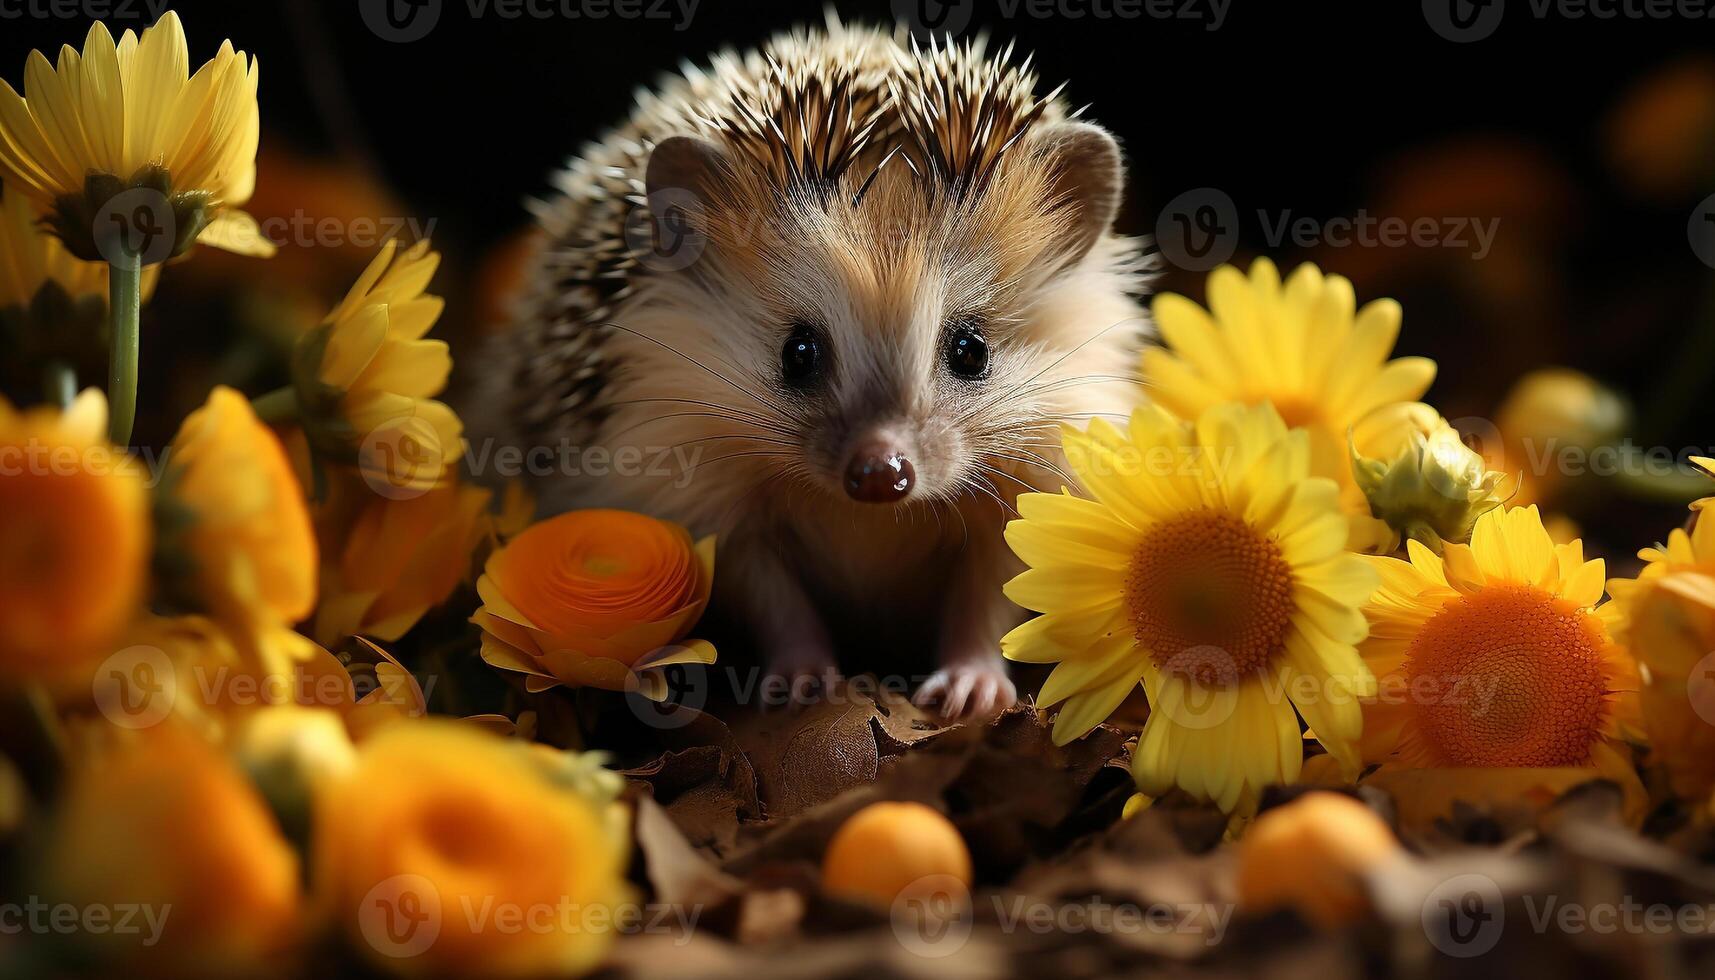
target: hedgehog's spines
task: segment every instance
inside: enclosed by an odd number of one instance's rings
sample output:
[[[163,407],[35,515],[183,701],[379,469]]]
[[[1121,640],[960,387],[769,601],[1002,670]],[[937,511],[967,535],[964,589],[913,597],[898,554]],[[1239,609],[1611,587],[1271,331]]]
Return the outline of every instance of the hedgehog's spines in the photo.
[[[726,49],[637,95],[638,108],[629,123],[583,150],[554,181],[561,199],[532,208],[554,245],[544,250],[527,297],[532,313],[519,325],[515,416],[527,432],[560,431],[584,439],[600,421],[603,388],[614,370],[602,342],[611,331],[597,327],[632,295],[637,277],[648,272],[624,234],[630,211],[645,204],[643,177],[652,148],[670,136],[689,135],[714,140],[752,164],[786,195],[808,186],[825,199],[858,166],[870,167],[846,202],[858,207],[884,167],[898,156],[931,201],[945,194],[957,200],[982,192],[1005,156],[1038,120],[1061,113],[1058,88],[1039,100],[1030,56],[1012,66],[1012,43],[990,58],[985,35],[961,43],[932,37],[926,48],[908,33],[841,26],[835,18],[824,32],[783,33],[749,55]]]

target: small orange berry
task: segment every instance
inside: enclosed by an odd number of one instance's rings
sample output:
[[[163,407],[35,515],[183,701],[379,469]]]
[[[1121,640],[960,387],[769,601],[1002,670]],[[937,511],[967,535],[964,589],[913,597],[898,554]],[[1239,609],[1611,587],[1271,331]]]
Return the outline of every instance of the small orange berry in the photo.
[[[1258,816],[1240,842],[1238,850],[1238,887],[1241,906],[1256,913],[1289,906],[1315,924],[1334,929],[1364,916],[1370,904],[1360,876],[1374,867],[1403,858],[1403,851],[1390,829],[1372,810],[1348,796],[1327,792],[1314,792]]]
[[[972,880],[972,860],[961,835],[947,818],[927,805],[911,802],[880,802],[869,805],[849,818],[834,835],[823,858],[823,888],[831,894],[886,907],[911,885],[928,878],[952,877],[968,888]]]

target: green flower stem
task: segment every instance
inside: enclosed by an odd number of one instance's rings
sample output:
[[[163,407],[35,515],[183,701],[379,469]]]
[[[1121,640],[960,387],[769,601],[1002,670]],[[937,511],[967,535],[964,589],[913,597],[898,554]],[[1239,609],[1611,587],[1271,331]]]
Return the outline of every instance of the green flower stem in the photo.
[[[129,445],[136,416],[142,265],[134,256],[127,261],[109,264],[110,368],[108,396],[110,404],[110,440],[118,446],[125,447]]]
[[[76,375],[72,367],[63,360],[53,359],[45,365],[43,373],[44,394],[50,403],[62,409],[69,407],[76,395]]]
[[[286,386],[256,397],[251,402],[253,410],[262,421],[271,425],[294,421],[298,418],[298,405],[294,387]]]
[[[1678,504],[1684,504],[1715,493],[1715,482],[1701,472],[1681,467],[1672,472],[1648,474],[1624,471],[1615,474],[1615,482],[1627,496],[1639,500]]]

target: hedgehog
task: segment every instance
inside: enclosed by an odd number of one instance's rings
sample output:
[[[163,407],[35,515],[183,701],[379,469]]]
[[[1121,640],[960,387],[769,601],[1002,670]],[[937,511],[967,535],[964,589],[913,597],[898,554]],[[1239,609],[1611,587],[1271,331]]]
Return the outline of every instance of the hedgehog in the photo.
[[[727,51],[639,93],[631,120],[582,152],[555,181],[556,196],[533,206],[541,231],[509,328],[497,341],[500,385],[479,399],[500,438],[525,447],[555,446],[613,461],[671,459],[671,464],[596,467],[535,477],[542,511],[608,506],[647,513],[719,538],[714,606],[742,627],[769,673],[796,693],[824,691],[844,673],[906,670],[917,700],[952,720],[990,716],[1017,700],[999,641],[1026,616],[1002,591],[1019,567],[1002,536],[1022,493],[1075,487],[1059,448],[1059,427],[1127,413],[1142,396],[1135,364],[1150,329],[1140,304],[1153,264],[1142,243],[1112,231],[1124,188],[1124,160],[1115,137],[1039,88],[1029,60],[979,38],[918,43],[902,33],[831,23],[781,34],[746,55]]]

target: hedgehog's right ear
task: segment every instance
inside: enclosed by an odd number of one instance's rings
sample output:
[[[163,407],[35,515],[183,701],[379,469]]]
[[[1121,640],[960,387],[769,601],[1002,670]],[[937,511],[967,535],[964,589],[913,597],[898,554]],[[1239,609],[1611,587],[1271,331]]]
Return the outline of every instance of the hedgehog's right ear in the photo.
[[[687,196],[699,202],[707,202],[721,179],[730,169],[725,153],[711,141],[689,136],[672,136],[658,143],[650,154],[645,173],[646,189],[652,208],[664,201],[672,204],[684,202]]]
[[[1044,157],[1052,180],[1055,197],[1073,212],[1055,246],[1063,262],[1069,265],[1082,259],[1102,235],[1110,229],[1119,209],[1123,193],[1124,173],[1120,150],[1114,138],[1099,127],[1085,122],[1066,121],[1045,125],[1035,136],[1036,152]]]

